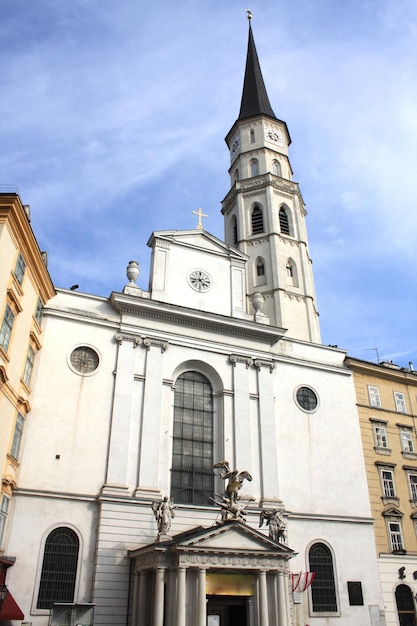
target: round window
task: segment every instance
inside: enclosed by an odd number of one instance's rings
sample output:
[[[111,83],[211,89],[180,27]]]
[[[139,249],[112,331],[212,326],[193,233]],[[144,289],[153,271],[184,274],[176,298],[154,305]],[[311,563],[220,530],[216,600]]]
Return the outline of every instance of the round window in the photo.
[[[315,392],[309,387],[302,386],[297,389],[296,394],[296,401],[300,408],[308,412],[312,412],[316,410],[318,405],[318,398]]]
[[[73,350],[70,356],[70,362],[74,370],[82,374],[90,374],[94,372],[98,367],[99,363],[99,356],[97,352],[93,349],[87,346],[80,346]]]

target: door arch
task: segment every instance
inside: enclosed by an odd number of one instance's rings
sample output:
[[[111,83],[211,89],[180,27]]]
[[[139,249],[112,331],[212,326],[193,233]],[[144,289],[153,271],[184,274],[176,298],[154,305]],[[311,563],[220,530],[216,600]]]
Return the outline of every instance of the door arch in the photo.
[[[399,622],[400,626],[415,626],[416,622],[416,617],[414,600],[411,589],[408,585],[402,584],[397,586],[395,593],[396,603]]]

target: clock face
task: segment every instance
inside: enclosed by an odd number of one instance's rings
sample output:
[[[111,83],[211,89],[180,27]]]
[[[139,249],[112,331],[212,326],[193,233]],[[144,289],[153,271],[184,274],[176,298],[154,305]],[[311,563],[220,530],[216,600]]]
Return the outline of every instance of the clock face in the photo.
[[[231,154],[235,154],[239,149],[240,145],[240,139],[239,135],[236,135],[231,145],[230,152],[231,150]]]
[[[209,290],[212,284],[210,276],[205,272],[201,270],[194,270],[189,274],[188,279],[189,283],[193,289],[200,292],[204,292]]]
[[[271,129],[266,129],[265,134],[267,140],[272,142],[282,147],[284,145],[283,136],[281,132],[277,130]]]

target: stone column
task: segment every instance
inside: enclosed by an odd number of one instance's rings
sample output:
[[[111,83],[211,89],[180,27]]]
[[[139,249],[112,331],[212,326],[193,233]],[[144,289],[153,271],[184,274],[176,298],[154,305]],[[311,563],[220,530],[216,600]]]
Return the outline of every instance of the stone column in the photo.
[[[142,341],[147,350],[146,368],[143,407],[141,440],[140,445],[139,491],[143,489],[154,493],[158,491],[158,479],[161,431],[161,419],[163,384],[163,353],[168,348],[168,343],[147,338]]]
[[[233,415],[234,413],[235,466],[241,470],[244,469],[253,474],[253,469],[251,465],[252,454],[251,437],[250,412],[249,387],[249,368],[253,363],[252,358],[235,355],[230,355],[229,360],[233,364],[234,406]],[[247,486],[246,493],[248,492],[248,484]]]
[[[291,623],[291,608],[290,604],[291,600],[289,584],[289,577],[288,572],[284,572],[284,589],[286,605],[286,613],[287,625],[289,626]]]
[[[155,573],[154,605],[153,626],[163,626],[164,610],[164,568],[158,567]]]
[[[206,626],[207,615],[206,600],[206,570],[202,568],[198,569],[197,592],[198,596],[197,601],[197,615],[196,626]]]
[[[277,457],[277,435],[276,422],[277,418],[274,400],[273,377],[272,373],[276,365],[271,361],[265,361],[257,358],[254,363],[257,368],[258,372],[259,412],[260,431],[261,471],[261,478],[262,500],[267,502],[279,500],[278,460]]]
[[[176,622],[177,626],[186,626],[186,568],[179,566],[177,574],[177,620]]]
[[[137,613],[135,623],[134,621],[135,626],[142,626],[145,624],[147,604],[147,575],[145,571],[141,571],[139,581],[139,591],[137,603],[136,605],[137,609]]]
[[[278,572],[278,626],[287,626],[287,606],[285,592],[285,581],[284,572]]]
[[[106,482],[106,488],[115,490],[128,487],[128,469],[129,457],[128,453],[131,430],[132,408],[133,389],[134,381],[135,349],[141,342],[140,338],[117,333],[115,337],[119,344],[116,369],[114,394],[109,451]]]
[[[259,573],[259,614],[260,626],[268,626],[269,622],[268,617],[268,605],[267,590],[266,571],[262,570]]]

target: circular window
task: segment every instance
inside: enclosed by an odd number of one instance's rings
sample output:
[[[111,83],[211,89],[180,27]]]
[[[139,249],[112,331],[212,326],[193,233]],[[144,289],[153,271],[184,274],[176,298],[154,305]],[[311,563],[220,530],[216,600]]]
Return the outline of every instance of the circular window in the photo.
[[[99,356],[97,352],[93,349],[87,346],[80,346],[73,350],[70,356],[70,361],[71,365],[76,372],[83,374],[90,374],[94,372],[98,367],[99,363]]]
[[[300,386],[296,391],[296,401],[300,408],[308,412],[312,412],[316,410],[318,405],[318,398],[315,392],[310,387]]]

